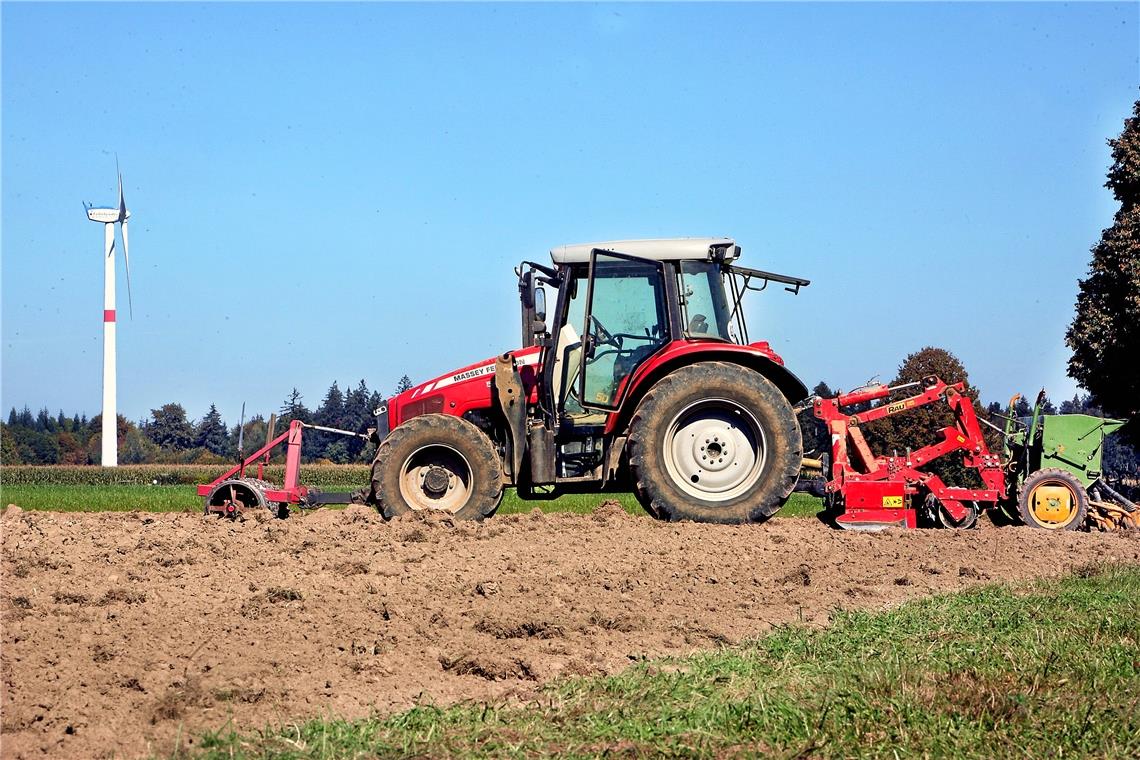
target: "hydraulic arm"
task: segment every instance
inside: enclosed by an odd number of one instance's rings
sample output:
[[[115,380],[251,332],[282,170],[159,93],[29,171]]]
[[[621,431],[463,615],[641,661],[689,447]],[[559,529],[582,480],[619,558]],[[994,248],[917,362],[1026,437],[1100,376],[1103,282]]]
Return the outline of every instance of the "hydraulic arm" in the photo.
[[[917,527],[916,503],[921,502],[935,518],[947,525],[963,527],[974,522],[983,503],[994,503],[1007,496],[1001,457],[988,451],[971,400],[963,394],[963,383],[947,384],[937,377],[928,375],[922,382],[890,387],[879,383],[831,398],[816,398],[813,403],[814,414],[826,424],[832,444],[829,480],[826,485],[827,497],[832,507],[843,512],[835,520],[842,527],[852,529],[877,529],[888,526]],[[916,450],[879,457],[872,452],[860,427],[876,420],[900,414],[943,400],[952,411],[953,423],[939,431],[940,440]],[[958,451],[963,452],[963,465],[977,471],[984,487],[975,489],[946,485],[938,475],[919,469],[936,459]],[[920,386],[921,393],[896,401],[889,400],[894,392]],[[881,404],[856,412],[850,408],[882,399]]]

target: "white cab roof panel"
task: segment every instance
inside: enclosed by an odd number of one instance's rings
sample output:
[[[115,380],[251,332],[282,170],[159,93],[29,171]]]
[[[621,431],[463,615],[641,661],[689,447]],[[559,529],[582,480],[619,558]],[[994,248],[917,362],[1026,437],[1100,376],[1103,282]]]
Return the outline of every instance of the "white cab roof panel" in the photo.
[[[709,260],[711,248],[726,248],[725,259],[733,259],[739,254],[733,238],[693,237],[682,238],[627,240],[565,245],[551,249],[550,254],[554,264],[584,263],[589,261],[591,253],[594,249],[616,252],[653,260]]]

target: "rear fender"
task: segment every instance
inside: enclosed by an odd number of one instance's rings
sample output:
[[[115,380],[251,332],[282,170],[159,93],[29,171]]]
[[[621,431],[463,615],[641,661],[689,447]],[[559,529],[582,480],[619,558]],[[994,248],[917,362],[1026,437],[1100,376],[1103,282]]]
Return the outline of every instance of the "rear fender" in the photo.
[[[752,369],[770,380],[793,405],[809,396],[808,389],[794,374],[784,367],[782,359],[765,343],[756,343],[744,346],[734,344],[678,342],[667,347],[659,354],[643,364],[630,378],[629,387],[620,409],[609,416],[605,430],[607,434],[624,434],[635,411],[642,398],[665,375],[684,366],[705,361],[718,361],[736,364]]]

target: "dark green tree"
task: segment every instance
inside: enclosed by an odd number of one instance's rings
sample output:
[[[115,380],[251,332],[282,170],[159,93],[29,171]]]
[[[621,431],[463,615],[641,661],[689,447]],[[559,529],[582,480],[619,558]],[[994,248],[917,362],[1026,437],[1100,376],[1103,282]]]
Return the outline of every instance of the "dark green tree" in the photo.
[[[304,405],[302,395],[295,386],[283,403],[278,414],[279,420],[283,422],[287,425],[291,420],[300,420],[304,422],[312,422],[312,414],[308,408]]]
[[[335,380],[330,387],[320,406],[314,414],[316,424],[341,429],[346,428],[345,409],[345,399]],[[322,458],[331,459],[329,449],[339,440],[340,436],[326,433],[315,433],[313,437],[317,443],[317,455]],[[343,455],[338,451],[336,455],[343,458]]]
[[[119,460],[121,464],[137,464],[152,463],[156,461],[161,453],[158,446],[137,428],[133,428],[120,440],[119,449]]]
[[[211,404],[207,413],[198,424],[196,432],[195,445],[219,456],[228,456],[231,451],[231,445],[227,428],[214,404]]]
[[[20,457],[25,463],[47,465],[59,463],[61,452],[60,446],[55,436],[49,433],[30,429],[22,439],[17,447]]]
[[[1066,343],[1073,352],[1068,365],[1069,375],[1090,391],[1097,404],[1110,414],[1130,419],[1127,433],[1134,440],[1140,440],[1140,373],[1136,369],[1136,358],[1140,353],[1140,103],[1139,99],[1134,105],[1132,117],[1125,119],[1123,132],[1118,138],[1108,140],[1113,160],[1105,186],[1111,189],[1120,206],[1110,227],[1104,230],[1099,243],[1093,247],[1088,278],[1080,280],[1075,317],[1066,334]]]
[[[946,402],[936,402],[864,425],[863,431],[874,453],[881,455],[897,453],[901,456],[908,448],[912,451],[942,441],[940,430],[954,424],[952,411]],[[948,384],[963,382],[965,395],[969,397],[979,417],[985,417],[975,388],[970,386],[967,371],[958,358],[944,348],[926,347],[909,355],[899,367],[897,376],[889,385],[917,382],[930,375],[936,375]],[[951,454],[933,462],[926,469],[939,475],[950,485],[969,487],[980,484],[980,477],[975,483],[976,473],[966,470],[961,461],[961,454]],[[990,449],[1000,451],[1001,441],[995,430],[982,426]],[[913,394],[920,389],[912,389],[903,393]]]
[[[323,458],[327,459],[336,464],[346,464],[352,461],[347,443],[352,439],[344,438],[340,438],[333,440],[325,446],[323,453]]]
[[[349,391],[345,396],[344,414],[347,425],[346,429],[358,432],[363,432],[369,427],[374,425],[373,407],[370,406],[370,393],[364,380],[361,379],[357,387]],[[343,441],[349,461],[359,460],[367,442],[360,438],[345,438]]]
[[[328,390],[320,406],[315,414],[317,424],[332,427],[342,427],[344,422],[345,406],[345,399],[335,380]]]
[[[278,413],[278,432],[283,431],[294,419],[306,423],[314,423],[313,414],[303,402],[303,396],[295,386],[283,403]],[[316,435],[311,431],[304,434],[302,438],[302,457],[307,461],[319,456],[319,442]]]
[[[1075,394],[1071,400],[1062,402],[1059,411],[1062,414],[1083,413],[1084,405],[1079,395]]]
[[[194,445],[194,427],[187,417],[185,410],[179,403],[168,403],[157,409],[151,409],[151,420],[146,424],[144,431],[148,438],[161,448],[173,452],[183,451],[190,448]]]
[[[0,425],[0,465],[13,465],[22,464],[23,460],[20,455],[14,440],[12,432],[12,425]],[[12,416],[14,417],[15,412],[14,408]]]
[[[266,444],[268,426],[266,420],[262,415],[258,414],[245,421],[244,425],[235,425],[231,430],[231,453],[236,451],[240,433],[244,432],[241,436],[241,453],[246,457]]]
[[[822,454],[831,454],[830,437],[827,432],[825,424],[815,416],[810,407],[800,412],[799,421],[803,442],[803,449],[806,456],[818,456]],[[812,394],[824,398],[833,397],[835,394],[825,381],[820,381],[812,390]]]
[[[414,385],[409,376],[405,374],[400,379],[398,382],[395,393],[397,395],[411,389]]]

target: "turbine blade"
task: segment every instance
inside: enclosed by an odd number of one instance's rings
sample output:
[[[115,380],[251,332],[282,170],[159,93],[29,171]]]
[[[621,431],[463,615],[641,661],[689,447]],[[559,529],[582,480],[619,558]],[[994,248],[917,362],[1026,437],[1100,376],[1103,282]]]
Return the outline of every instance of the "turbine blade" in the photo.
[[[123,192],[122,177],[120,172],[118,175],[119,203],[118,207],[120,220],[124,219],[126,216],[126,206]]]
[[[128,292],[128,301],[130,318],[133,320],[133,305],[131,293],[131,285],[129,265],[128,222],[124,219],[121,223],[121,228],[124,246],[124,256],[127,288]]]

